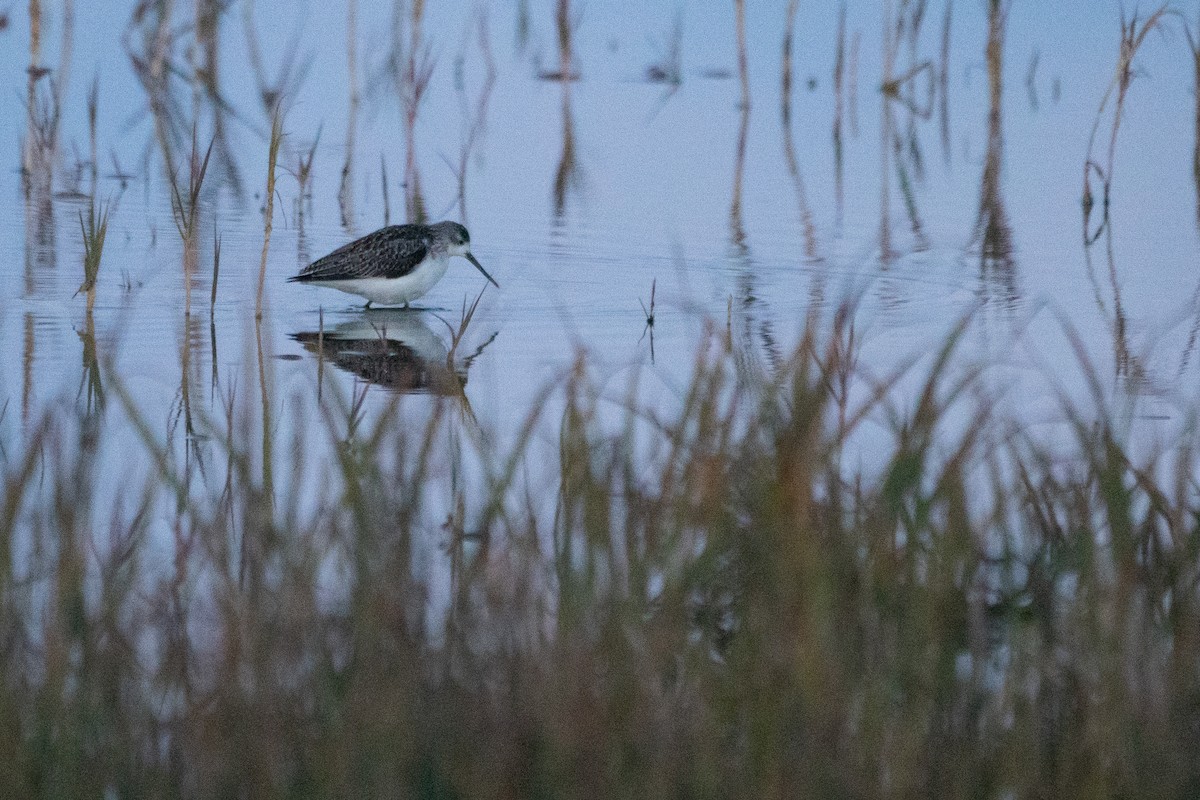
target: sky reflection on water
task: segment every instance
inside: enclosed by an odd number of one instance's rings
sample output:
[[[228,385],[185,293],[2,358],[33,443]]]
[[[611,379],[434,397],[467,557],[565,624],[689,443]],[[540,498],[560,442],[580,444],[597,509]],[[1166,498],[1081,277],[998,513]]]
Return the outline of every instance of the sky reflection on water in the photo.
[[[50,165],[30,176],[28,201],[18,170],[0,173],[0,289],[9,299],[0,309],[3,426],[12,432],[43,408],[95,385],[96,364],[108,358],[152,422],[171,427],[182,410],[215,414],[225,389],[266,362],[280,392],[312,397],[319,368],[351,392],[359,380],[442,395],[447,387],[413,365],[454,325],[483,282],[473,270],[453,268],[425,301],[440,316],[424,315],[382,371],[328,348],[346,331],[371,327],[350,297],[283,282],[307,261],[381,225],[416,213],[468,222],[476,251],[505,288],[486,291],[459,353],[475,353],[464,390],[479,421],[510,436],[543,384],[566,369],[580,346],[593,353],[604,381],[646,368],[670,385],[685,376],[705,317],[727,322],[764,372],[788,351],[810,309],[827,310],[857,294],[864,362],[881,375],[940,341],[969,312],[977,317],[964,342],[1031,425],[1055,416],[1055,381],[1076,395],[1086,388],[1063,321],[1076,331],[1114,398],[1132,397],[1132,418],[1159,425],[1195,387],[1198,293],[1192,78],[1182,35],[1152,37],[1140,56],[1119,139],[1113,202],[1107,224],[1083,233],[1079,201],[1088,130],[1116,60],[1118,10],[1089,3],[1014,3],[991,85],[985,4],[955,5],[944,89],[928,97],[923,73],[886,102],[879,89],[886,52],[879,8],[850,5],[841,90],[834,83],[839,23],[835,4],[800,8],[787,127],[779,89],[783,9],[752,4],[748,25],[751,107],[740,112],[731,8],[682,6],[682,81],[676,88],[644,79],[668,48],[675,7],[615,1],[587,4],[573,41],[578,82],[537,80],[558,61],[550,3],[532,4],[530,40],[520,48],[515,12],[486,2],[486,26],[467,5],[432,3],[422,27],[431,87],[414,111],[386,70],[392,9],[386,2],[358,6],[355,76],[348,75],[345,6],[256,2],[251,37],[240,5],[220,19],[219,102],[168,73],[175,134],[161,135],[134,63],[148,28],[127,29],[132,9],[125,3],[88,3],[77,9],[69,73],[56,60],[63,30],[57,7],[49,8],[38,63],[55,67],[28,99],[29,21],[16,12],[0,39],[0,73],[10,87],[0,140],[18,164],[53,80],[65,81],[58,148]],[[201,207],[191,318],[185,321],[180,248],[164,169],[163,138],[176,165],[186,160],[193,119],[201,148],[219,134]],[[94,75],[98,86],[96,197],[114,206],[93,319],[82,312],[79,221],[89,191],[87,95]],[[253,327],[268,123],[263,88],[286,91],[285,141],[267,273],[267,316],[259,333]],[[893,74],[941,56],[944,5],[934,2],[914,50],[898,41]],[[653,361],[641,309],[657,286]],[[220,280],[210,316],[214,232],[220,236]],[[182,42],[170,51],[177,70],[189,63]],[[252,80],[255,56],[268,77]]]

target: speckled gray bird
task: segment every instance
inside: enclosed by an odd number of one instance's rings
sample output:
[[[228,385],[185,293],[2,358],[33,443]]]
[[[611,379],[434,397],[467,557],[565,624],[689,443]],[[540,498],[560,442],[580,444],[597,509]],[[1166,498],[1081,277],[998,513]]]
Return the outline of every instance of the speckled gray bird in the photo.
[[[465,227],[450,220],[429,225],[409,224],[385,227],[351,242],[316,261],[288,280],[336,289],[366,298],[368,308],[371,304],[408,306],[411,301],[426,293],[445,275],[450,257],[463,256],[494,285],[500,287],[471,253],[469,233]]]

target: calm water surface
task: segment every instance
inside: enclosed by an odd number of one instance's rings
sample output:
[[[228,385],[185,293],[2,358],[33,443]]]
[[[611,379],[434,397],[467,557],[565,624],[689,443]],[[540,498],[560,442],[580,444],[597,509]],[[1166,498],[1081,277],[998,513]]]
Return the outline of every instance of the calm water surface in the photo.
[[[844,88],[840,129],[833,75],[838,28],[834,4],[801,4],[789,125],[783,124],[779,63],[784,3],[749,4],[750,110],[741,111],[731,8],[682,4],[682,83],[674,89],[645,80],[646,69],[666,52],[676,6],[610,1],[586,4],[574,39],[580,80],[565,84],[536,77],[558,64],[551,7],[532,3],[529,39],[522,45],[509,3],[484,3],[486,28],[467,4],[430,4],[422,29],[433,73],[410,134],[398,89],[386,69],[392,9],[386,2],[360,2],[356,28],[361,104],[351,110],[345,8],[257,2],[251,15],[269,83],[292,64],[266,277],[266,313],[258,330],[254,321],[270,122],[256,87],[242,6],[221,17],[219,105],[184,81],[190,55],[182,43],[171,49],[167,121],[174,165],[185,165],[193,123],[203,152],[219,118],[222,129],[200,200],[200,244],[190,319],[184,316],[183,255],[150,98],[130,63],[150,26],[128,30],[133,3],[99,2],[76,7],[69,69],[59,64],[62,10],[49,6],[36,64],[55,69],[29,89],[30,37],[23,4],[0,35],[0,78],[6,86],[0,143],[11,168],[0,172],[0,398],[3,439],[16,442],[41,415],[89,403],[95,374],[108,396],[104,422],[127,433],[106,439],[113,489],[152,469],[126,414],[114,411],[113,392],[121,385],[156,438],[187,458],[218,451],[209,434],[229,397],[258,396],[260,374],[269,383],[268,424],[282,451],[318,417],[317,389],[348,397],[365,389],[368,414],[401,392],[414,425],[445,395],[500,443],[511,439],[548,382],[566,373],[580,350],[591,353],[593,377],[618,402],[636,375],[647,402],[667,409],[678,399],[707,319],[732,332],[749,368],[768,374],[794,344],[810,311],[828,314],[854,296],[865,373],[886,376],[935,347],[970,313],[961,348],[1019,421],[1055,433],[1061,393],[1084,398],[1088,385],[1067,329],[1081,342],[1104,395],[1149,447],[1178,433],[1197,387],[1196,329],[1200,319],[1192,74],[1182,33],[1149,38],[1120,129],[1110,220],[1084,231],[1079,197],[1088,133],[1117,58],[1119,8],[1102,3],[1014,3],[1005,40],[998,116],[990,117],[984,3],[955,4],[945,96],[927,97],[925,72],[896,100],[881,96],[881,10],[852,2],[846,41],[858,36],[855,91]],[[503,287],[485,291],[462,342],[453,342],[464,309],[485,286],[482,276],[460,259],[414,313],[363,311],[353,296],[284,282],[311,259],[417,209],[416,186],[426,215],[467,222],[477,256]],[[90,193],[113,208],[91,327],[86,320],[79,218]],[[65,83],[56,150],[49,166],[26,182],[19,168],[54,78]],[[896,71],[941,55],[942,3],[933,3],[915,51],[900,43]],[[97,182],[90,178],[87,96],[94,75],[98,85]],[[214,234],[221,239],[216,303],[209,312]],[[311,441],[311,480],[320,479],[323,444]],[[311,174],[304,188],[296,176],[315,141]],[[654,285],[656,323],[648,332],[643,311]],[[483,40],[495,65],[489,85]]]

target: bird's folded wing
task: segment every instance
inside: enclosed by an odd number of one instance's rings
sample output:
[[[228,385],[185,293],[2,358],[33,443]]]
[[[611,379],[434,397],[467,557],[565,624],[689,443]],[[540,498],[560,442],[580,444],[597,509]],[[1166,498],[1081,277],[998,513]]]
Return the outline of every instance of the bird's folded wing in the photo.
[[[374,232],[352,242],[313,262],[292,279],[301,282],[342,280],[368,278],[398,278],[409,274],[427,255],[427,247],[424,237],[405,236],[398,225]]]

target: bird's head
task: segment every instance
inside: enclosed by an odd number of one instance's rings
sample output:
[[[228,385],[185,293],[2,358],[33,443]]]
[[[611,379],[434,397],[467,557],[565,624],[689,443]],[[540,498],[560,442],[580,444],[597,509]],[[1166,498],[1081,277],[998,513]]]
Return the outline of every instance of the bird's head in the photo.
[[[472,263],[493,285],[499,288],[498,284],[487,272],[471,253],[470,236],[468,231],[463,225],[450,221],[444,221],[432,226],[447,243],[447,252],[452,256],[462,256]]]
[[[470,254],[470,235],[466,228],[459,223],[447,221],[434,226],[440,229],[439,233],[447,240],[448,252],[452,255],[466,256]]]

